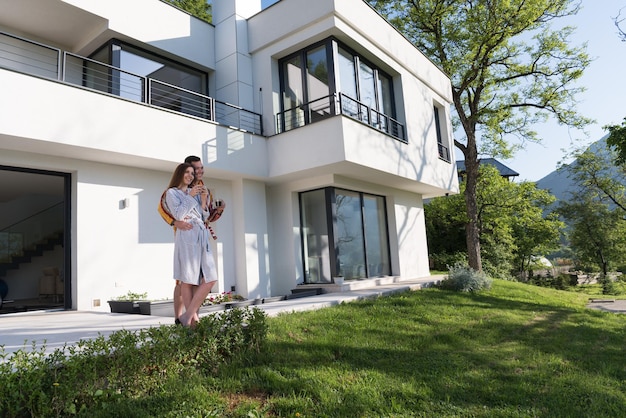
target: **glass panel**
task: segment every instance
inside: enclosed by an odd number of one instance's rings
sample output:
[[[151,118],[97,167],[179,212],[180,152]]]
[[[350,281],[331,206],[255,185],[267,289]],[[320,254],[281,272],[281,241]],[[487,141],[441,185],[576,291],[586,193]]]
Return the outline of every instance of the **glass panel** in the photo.
[[[164,59],[133,48],[127,45],[121,45],[122,50],[120,56],[120,68],[131,73],[154,79],[202,94],[206,93],[204,80],[206,76],[202,73],[182,66]]]
[[[326,45],[307,52],[307,66],[308,110],[309,118],[308,122],[312,123],[331,116],[330,107],[330,102],[329,98],[330,92],[328,82],[329,73],[327,60]]]
[[[341,104],[343,113],[354,118],[358,118],[359,111],[356,75],[356,70],[354,56],[348,52],[341,48],[338,49],[339,83],[338,81],[339,89],[343,96]]]
[[[355,71],[354,56],[342,48],[338,48],[339,54],[338,60],[339,70],[339,84],[341,93],[349,96],[354,99],[358,99]]]
[[[366,64],[360,61],[359,68],[359,89],[360,97],[359,99],[361,103],[370,108],[376,109],[376,95],[374,74],[374,70]],[[370,124],[369,115],[363,114],[361,120]]]
[[[435,126],[437,138],[437,142],[438,144],[442,144],[442,138],[440,121],[439,110],[436,105],[435,107],[434,105],[434,112]]]
[[[378,75],[378,110],[382,113],[391,117],[395,118],[392,97],[392,83],[390,78],[378,71],[377,73]]]
[[[331,283],[331,279],[329,259],[329,229],[327,224],[325,190],[316,190],[301,194],[300,201],[302,220],[302,237],[304,254],[305,283]]]
[[[368,266],[368,277],[373,277],[390,275],[390,269],[388,243],[386,224],[386,219],[385,202],[384,197],[379,196],[363,195],[364,208],[365,230],[366,253]]]
[[[300,107],[304,102],[301,60],[299,55],[284,62],[282,70],[283,80],[284,85],[283,92],[284,129],[287,130],[304,125],[304,115],[303,111]]]
[[[59,51],[55,49],[23,40],[4,34],[0,34],[0,67],[40,76],[56,79],[58,78],[58,73]]]
[[[308,101],[312,101],[329,95],[328,76],[328,70],[326,50],[326,46],[322,46],[307,52],[307,75]]]
[[[366,277],[364,245],[363,228],[361,206],[361,201],[359,193],[337,189],[335,197],[335,223],[334,227],[335,233],[335,253],[337,261],[337,266],[338,274],[343,275],[346,280]]]
[[[374,121],[377,127],[385,132],[389,132],[389,122],[388,117],[394,117],[393,110],[391,86],[391,79],[385,75],[380,71],[376,72],[378,79],[377,85],[378,95],[378,120]]]
[[[121,43],[114,43],[98,51],[90,58],[102,62],[116,68],[107,67],[101,64],[89,61],[85,63],[84,85],[135,101],[144,101],[146,84],[144,79],[148,78],[162,83],[152,83],[150,94],[150,103],[158,106],[196,116],[207,117],[208,111],[207,99],[199,96],[207,93],[207,74],[173,61]]]

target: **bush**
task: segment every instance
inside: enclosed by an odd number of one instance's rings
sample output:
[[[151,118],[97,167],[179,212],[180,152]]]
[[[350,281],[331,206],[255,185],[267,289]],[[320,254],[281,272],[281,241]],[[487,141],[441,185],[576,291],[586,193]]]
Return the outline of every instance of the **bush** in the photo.
[[[13,417],[40,416],[67,416],[101,410],[124,399],[141,399],[166,390],[165,386],[182,376],[211,375],[217,372],[222,365],[229,361],[247,358],[250,353],[260,351],[265,340],[267,329],[265,312],[257,308],[235,308],[222,313],[203,317],[194,329],[173,325],[164,325],[137,331],[122,330],[113,333],[107,339],[103,336],[90,340],[81,340],[76,344],[57,349],[52,354],[46,354],[46,347],[36,348],[33,342],[32,350],[21,349],[11,354],[5,352],[4,347],[0,345],[0,386],[3,394],[0,398],[0,415]]]
[[[603,275],[598,279],[598,283],[601,284],[602,288],[602,294],[607,295],[615,295],[619,294],[619,291],[617,287],[615,282],[612,277]]]
[[[441,253],[431,254],[430,258],[432,262],[432,269],[436,270],[441,271],[447,270],[449,265],[463,264],[467,264],[467,254],[464,252],[458,252],[454,253]]]
[[[539,286],[544,287],[548,287],[560,290],[565,290],[573,286],[576,286],[578,282],[577,276],[564,273],[561,273],[555,277],[551,273],[546,276],[534,276],[529,279],[528,283]]]
[[[490,289],[493,280],[483,273],[461,264],[457,264],[452,267],[449,267],[449,273],[447,277],[439,283],[439,287],[443,289],[464,292],[477,292]]]

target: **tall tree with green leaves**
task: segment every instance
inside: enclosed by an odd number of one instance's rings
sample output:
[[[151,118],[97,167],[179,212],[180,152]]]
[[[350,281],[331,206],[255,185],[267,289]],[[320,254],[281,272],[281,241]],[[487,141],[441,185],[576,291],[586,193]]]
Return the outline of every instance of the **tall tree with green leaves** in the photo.
[[[582,263],[600,268],[605,276],[609,269],[618,266],[626,255],[626,168],[624,162],[624,150],[619,149],[624,143],[617,131],[623,132],[622,128],[616,127],[605,141],[598,141],[586,149],[574,152],[575,161],[570,165],[562,167],[561,170],[567,170],[568,177],[574,183],[575,187],[570,188],[570,195],[566,201],[560,202],[558,210],[568,223],[569,229],[569,245]]]
[[[626,118],[624,118],[621,125],[610,125],[603,127],[609,131],[609,135],[607,139],[607,144],[610,148],[618,154],[615,157],[615,164],[621,166],[626,166]]]
[[[606,278],[608,272],[622,263],[626,253],[626,225],[619,211],[614,209],[601,200],[595,199],[590,194],[578,193],[576,199],[560,203],[559,211],[569,224],[569,237],[570,245],[577,257],[579,263],[587,267],[598,267]]]
[[[212,21],[212,5],[206,0],[165,0],[166,2],[175,6],[189,13],[194,16],[199,18],[209,23],[213,22]]]
[[[451,77],[453,102],[455,113],[455,126],[462,129],[464,137],[454,139],[455,146],[463,152],[467,176],[464,195],[467,215],[466,238],[469,266],[476,270],[482,270],[479,217],[477,199],[478,166],[481,154],[507,158],[527,141],[540,141],[534,129],[537,123],[545,122],[551,115],[561,124],[581,128],[591,121],[575,112],[576,94],[584,89],[575,84],[590,62],[585,45],[574,47],[568,39],[574,29],[566,26],[554,30],[551,26],[557,19],[576,14],[580,5],[573,0],[369,0],[370,4],[379,11],[423,52]]]
[[[621,141],[611,134],[606,140],[606,145],[601,140],[584,150],[578,150],[573,153],[575,160],[572,164],[562,168],[567,170],[568,176],[574,183],[577,188],[569,200],[580,200],[581,196],[588,196],[591,200],[601,201],[615,209],[622,212],[622,217],[626,219],[626,165],[623,160],[626,150],[619,150],[620,145],[610,145]]]
[[[482,164],[479,170],[477,193],[478,220],[482,233],[480,238],[486,272],[493,277],[509,278],[512,273],[521,273],[529,268],[533,256],[544,255],[558,248],[560,233],[565,225],[553,214],[543,215],[556,198],[547,191],[538,189],[534,182],[515,183],[503,178],[495,167]],[[446,259],[445,255],[454,259],[458,258],[457,254],[465,249],[462,230],[466,222],[462,195],[434,198],[424,206],[429,250],[439,259]],[[466,184],[464,181],[461,185],[462,191]]]

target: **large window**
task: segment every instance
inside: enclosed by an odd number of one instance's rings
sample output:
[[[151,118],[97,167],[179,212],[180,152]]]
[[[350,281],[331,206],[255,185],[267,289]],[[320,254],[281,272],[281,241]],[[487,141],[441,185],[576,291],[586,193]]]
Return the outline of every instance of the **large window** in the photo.
[[[88,70],[84,77],[86,86],[111,93],[131,100],[144,101],[147,87],[143,83],[142,77],[152,79],[154,84],[150,88],[150,103],[165,108],[201,117],[206,117],[207,105],[204,98],[198,95],[208,95],[207,74],[163,57],[151,53],[116,40],[112,40],[89,57],[96,61],[85,64]],[[97,63],[105,63],[121,70],[115,70]],[[111,72],[107,78],[102,75],[107,72]]]
[[[351,280],[390,275],[390,265],[385,203],[384,197],[359,192],[333,188],[328,188],[301,193],[300,198],[302,221],[302,235],[305,283],[332,283],[332,277],[342,276],[347,280]]]
[[[395,118],[392,77],[370,62],[333,39],[328,39],[289,56],[280,61],[280,68],[282,107],[278,122],[279,131],[289,130],[337,114],[334,98],[341,96],[341,112],[404,140],[404,134]]]

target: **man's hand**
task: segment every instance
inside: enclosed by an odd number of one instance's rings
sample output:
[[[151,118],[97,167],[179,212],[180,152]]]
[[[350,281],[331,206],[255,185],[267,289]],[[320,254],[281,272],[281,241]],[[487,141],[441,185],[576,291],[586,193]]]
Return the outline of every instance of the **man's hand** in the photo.
[[[192,229],[192,224],[184,221],[175,220],[177,221],[174,221],[174,227],[180,230],[188,230]]]

